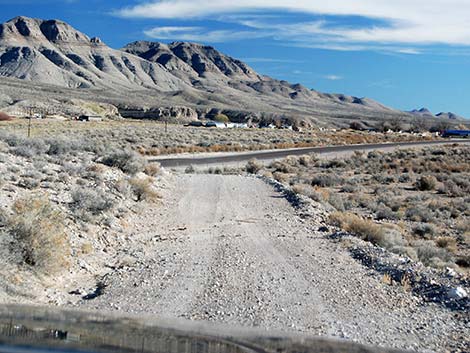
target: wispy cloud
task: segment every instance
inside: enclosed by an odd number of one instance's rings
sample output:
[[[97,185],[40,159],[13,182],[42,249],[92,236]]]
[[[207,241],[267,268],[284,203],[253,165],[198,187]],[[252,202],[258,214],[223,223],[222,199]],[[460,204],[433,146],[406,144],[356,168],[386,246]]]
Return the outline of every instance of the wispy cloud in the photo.
[[[338,75],[330,74],[331,75],[327,75],[323,76],[323,78],[331,81],[335,81],[342,80],[343,78],[343,77]]]
[[[252,63],[286,63],[290,64],[295,63],[305,63],[305,61],[300,60],[282,59],[272,58],[254,57],[250,57],[246,58],[242,58],[241,60],[245,62]]]
[[[335,0],[322,1],[302,0],[293,1],[287,0],[219,0],[215,2],[211,0],[154,0],[121,9],[116,12],[119,16],[135,18],[174,19],[210,19],[228,23],[233,21],[254,31],[249,31],[228,29],[216,31],[202,31],[196,34],[180,31],[173,31],[172,36],[178,34],[188,38],[193,37],[198,40],[222,41],[248,38],[258,32],[263,32],[258,36],[265,37],[269,36],[279,40],[289,40],[294,44],[301,44],[338,50],[357,50],[390,47],[392,51],[408,55],[421,53],[420,47],[432,45],[470,46],[470,1],[466,0]],[[285,14],[300,13],[310,15],[337,16],[338,21],[330,22],[316,22],[298,23],[275,20]],[[366,24],[348,23],[347,17],[358,16],[369,19],[374,25]],[[274,16],[269,21],[260,14],[262,10],[264,16]],[[201,37],[208,34],[208,39]],[[157,31],[157,35],[163,35]]]
[[[145,35],[151,38],[163,40],[181,40],[188,41],[212,43],[233,41],[251,38],[260,38],[268,36],[269,34],[257,31],[242,31],[220,30],[207,30],[201,27],[186,27],[171,26],[167,27],[157,27],[144,31]]]

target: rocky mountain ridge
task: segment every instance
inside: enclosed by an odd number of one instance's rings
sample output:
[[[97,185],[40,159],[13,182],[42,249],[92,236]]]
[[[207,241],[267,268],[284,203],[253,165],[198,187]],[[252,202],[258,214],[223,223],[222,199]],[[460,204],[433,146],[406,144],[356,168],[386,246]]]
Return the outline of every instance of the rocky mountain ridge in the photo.
[[[200,118],[209,112],[222,111],[236,119],[267,116],[286,117],[324,125],[335,123],[346,124],[348,120],[376,121],[395,117],[412,118],[411,114],[392,109],[370,99],[353,97],[341,94],[326,94],[295,84],[261,75],[244,63],[221,53],[211,46],[181,42],[166,44],[144,41],[131,42],[121,50],[112,49],[96,37],[90,38],[63,21],[34,19],[26,17],[16,17],[0,26],[0,107],[19,101],[38,101],[66,105],[72,99],[86,99],[116,105],[125,117],[127,111],[143,111],[154,112],[162,107],[187,107],[197,111]]]
[[[425,108],[420,108],[422,109],[415,109],[411,111],[409,111],[409,113],[415,116],[427,118],[437,118],[441,119],[460,120],[464,120],[465,118],[454,113],[450,112],[441,112],[437,114],[433,114],[429,109]]]

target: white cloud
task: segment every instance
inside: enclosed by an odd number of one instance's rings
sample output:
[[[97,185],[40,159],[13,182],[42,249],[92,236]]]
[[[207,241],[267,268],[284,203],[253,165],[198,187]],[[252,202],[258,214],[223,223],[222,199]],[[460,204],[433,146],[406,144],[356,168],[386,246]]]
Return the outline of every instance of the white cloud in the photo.
[[[328,80],[335,81],[342,80],[343,78],[342,76],[336,75],[326,75],[324,76],[323,77],[323,78]]]
[[[373,44],[401,46],[443,44],[461,46],[470,46],[470,0],[321,0],[217,0],[161,0],[159,1],[148,1],[136,6],[125,8],[117,12],[121,16],[127,17],[168,19],[209,18],[217,19],[226,16],[242,17],[243,14],[269,13],[274,12],[278,13],[295,12],[306,14],[340,16],[340,20],[347,16],[359,16],[380,21],[380,25],[370,26],[345,26],[316,22],[279,25],[277,30],[272,28],[276,23],[267,23],[258,22],[252,18],[246,21],[240,20],[243,25],[264,31],[269,27],[273,35],[285,40],[290,35],[292,40],[310,43],[332,42],[337,43],[338,47],[354,44],[358,46]],[[221,31],[221,34],[212,33],[214,39],[222,39],[223,34],[230,34],[229,39],[244,35]],[[414,48],[405,48],[408,54],[417,54],[420,52]],[[283,28],[287,33],[282,33]]]
[[[288,64],[295,63],[304,63],[306,62],[301,60],[281,59],[270,58],[256,57],[253,57],[249,58],[242,58],[241,60],[245,62],[252,63],[290,63]]]
[[[253,38],[258,38],[267,36],[268,35],[261,32],[247,31],[238,31],[218,30],[208,31],[201,27],[187,27],[169,26],[167,27],[157,27],[144,31],[144,34],[150,38],[168,40],[178,40],[198,42],[212,43],[232,41]]]
[[[398,49],[397,52],[402,54],[417,55],[422,54],[422,51],[414,48],[401,48],[403,49]]]

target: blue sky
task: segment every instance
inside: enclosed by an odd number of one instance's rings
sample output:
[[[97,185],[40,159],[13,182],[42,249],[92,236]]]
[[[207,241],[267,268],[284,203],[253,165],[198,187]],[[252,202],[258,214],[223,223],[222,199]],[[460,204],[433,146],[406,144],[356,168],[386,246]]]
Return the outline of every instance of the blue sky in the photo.
[[[100,36],[110,47],[119,48],[129,42],[142,39],[166,42],[184,40],[207,43],[232,56],[244,60],[258,72],[322,91],[370,97],[390,106],[404,110],[427,107],[434,113],[448,110],[470,118],[470,0],[332,0],[215,0],[112,0],[0,0],[2,22],[19,15],[48,19],[60,18],[90,36]]]

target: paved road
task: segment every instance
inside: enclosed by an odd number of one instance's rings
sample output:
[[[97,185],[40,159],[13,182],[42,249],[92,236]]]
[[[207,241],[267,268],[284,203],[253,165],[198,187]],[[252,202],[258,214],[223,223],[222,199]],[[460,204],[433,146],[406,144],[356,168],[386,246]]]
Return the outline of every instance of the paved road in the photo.
[[[159,158],[151,159],[152,162],[158,162],[164,167],[168,168],[204,165],[223,164],[246,162],[252,159],[265,160],[270,160],[279,159],[294,155],[295,156],[313,153],[322,154],[381,149],[387,148],[425,146],[454,143],[470,143],[469,139],[464,140],[461,139],[457,140],[422,141],[418,142],[396,142],[390,143],[354,145],[334,146],[318,147],[291,149],[248,152],[237,153],[220,156],[198,157],[196,154],[195,157],[169,158]]]

